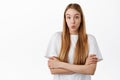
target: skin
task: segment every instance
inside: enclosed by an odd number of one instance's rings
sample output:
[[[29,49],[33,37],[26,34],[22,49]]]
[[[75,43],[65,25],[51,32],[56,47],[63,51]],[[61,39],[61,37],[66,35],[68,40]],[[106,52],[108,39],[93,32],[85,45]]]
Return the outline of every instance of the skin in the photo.
[[[97,61],[96,55],[93,54],[89,56],[88,57],[86,61],[85,65],[76,65],[63,62],[60,61],[56,58],[58,57],[50,57],[48,61],[48,66],[50,69],[52,74],[69,74],[78,73],[90,75],[93,75],[95,71],[95,67],[97,66],[94,67],[93,65],[97,65],[96,64],[98,60]]]
[[[79,12],[74,9],[68,9],[66,12],[66,21],[71,35],[72,34],[77,34],[78,33],[78,29],[81,22],[81,17]]]
[[[62,62],[61,61],[56,58],[58,57],[50,57],[48,61],[48,67],[49,67],[52,74],[70,74],[77,73],[89,75],[93,75],[96,69],[97,64],[97,60],[96,55],[92,54],[91,56],[90,54],[86,60],[86,61],[85,65],[76,65],[68,63]],[[66,12],[66,21],[71,35],[75,35],[78,34],[78,29],[81,22],[81,17],[79,12],[74,9],[68,9]]]

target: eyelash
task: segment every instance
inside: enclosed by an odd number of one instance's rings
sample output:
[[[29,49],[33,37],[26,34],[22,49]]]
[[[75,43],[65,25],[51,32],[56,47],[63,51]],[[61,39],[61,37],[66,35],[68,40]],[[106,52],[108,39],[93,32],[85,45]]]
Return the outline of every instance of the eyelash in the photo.
[[[67,17],[67,19],[70,19],[72,17]]]
[[[75,19],[79,19],[79,16],[75,16]],[[72,18],[68,16],[65,18],[69,19]]]
[[[78,16],[74,17],[77,19],[80,17]]]

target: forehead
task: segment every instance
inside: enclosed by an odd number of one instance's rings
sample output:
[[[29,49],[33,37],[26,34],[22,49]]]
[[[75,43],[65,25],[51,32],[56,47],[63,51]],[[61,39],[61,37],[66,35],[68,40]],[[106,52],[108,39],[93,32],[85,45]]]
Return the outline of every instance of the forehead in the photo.
[[[80,14],[77,10],[73,9],[69,9],[66,11],[66,15],[80,15]]]

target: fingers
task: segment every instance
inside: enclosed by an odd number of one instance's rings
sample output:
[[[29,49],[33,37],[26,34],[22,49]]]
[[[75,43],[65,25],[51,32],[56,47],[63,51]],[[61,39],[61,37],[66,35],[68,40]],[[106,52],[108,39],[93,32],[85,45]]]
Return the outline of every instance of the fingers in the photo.
[[[49,69],[51,66],[50,65],[50,61],[48,59],[48,65]]]
[[[52,57],[49,57],[49,59],[53,60],[54,59],[53,55]]]
[[[93,54],[88,55],[91,57],[95,57],[97,55]]]
[[[98,60],[98,59],[95,54],[90,54],[92,55],[89,55],[86,61],[86,64],[96,64]]]
[[[92,54],[88,56],[88,58],[95,59],[97,59],[97,56],[94,54]]]
[[[95,64],[99,61],[98,60],[97,58],[93,58],[92,61],[93,64]]]
[[[49,57],[49,59],[54,60],[55,59],[59,59],[57,57],[53,56],[51,57]]]
[[[50,58],[48,61],[48,66],[51,70],[53,68],[52,65],[52,60]]]
[[[96,64],[97,62],[98,61],[94,61],[92,60],[86,63],[88,65],[92,64]]]
[[[49,57],[48,63],[48,67],[51,69],[56,67],[56,65],[59,61],[56,57],[52,56],[54,57]]]

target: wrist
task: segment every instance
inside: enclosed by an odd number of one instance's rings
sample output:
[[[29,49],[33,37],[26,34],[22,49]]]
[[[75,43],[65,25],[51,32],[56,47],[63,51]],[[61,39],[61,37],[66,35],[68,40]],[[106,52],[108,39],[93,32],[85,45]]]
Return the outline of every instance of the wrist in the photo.
[[[60,62],[59,67],[60,68],[64,68],[66,63],[64,62]]]
[[[58,64],[59,68],[62,68],[63,64],[63,62],[59,62],[59,66]]]

